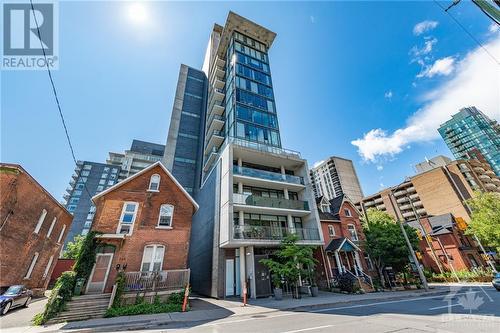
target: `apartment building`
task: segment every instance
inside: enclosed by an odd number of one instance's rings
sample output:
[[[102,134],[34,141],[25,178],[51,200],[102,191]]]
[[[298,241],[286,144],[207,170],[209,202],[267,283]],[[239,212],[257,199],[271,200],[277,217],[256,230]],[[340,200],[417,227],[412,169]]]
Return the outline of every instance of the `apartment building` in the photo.
[[[492,120],[474,106],[463,108],[457,113],[451,116],[452,118],[440,126],[438,130],[441,136],[456,159],[463,159],[470,158],[469,152],[472,150],[478,150],[491,167],[497,176],[500,176],[500,126],[496,120]]]
[[[95,212],[95,208],[91,200],[92,196],[112,186],[117,183],[121,168],[118,166],[113,166],[106,164],[87,161],[78,161],[68,187],[64,196],[66,209],[73,215],[73,222],[65,240],[65,244],[73,240],[76,235],[86,235],[90,230]]]
[[[121,181],[131,176],[158,161],[162,160],[165,148],[165,145],[142,141],[134,139],[129,150],[124,151],[124,153],[110,152],[106,163],[110,165],[120,167],[120,172],[118,177],[118,181]]]
[[[0,163],[0,186],[2,193],[0,200],[0,257],[0,293],[11,285],[22,284],[33,291],[35,296],[42,296],[47,287],[65,238],[70,228],[73,216],[53,197],[20,165],[14,164]]]
[[[284,236],[293,233],[298,236],[300,245],[323,245],[315,202],[309,185],[307,161],[302,158],[299,153],[282,147],[277,118],[268,52],[277,34],[230,11],[224,26],[215,24],[211,33],[202,70],[205,76],[206,88],[205,92],[195,88],[195,82],[190,83],[190,77],[197,77],[201,89],[200,72],[182,65],[179,80],[166,149],[167,165],[175,177],[182,178],[182,170],[175,167],[176,158],[186,158],[195,161],[195,173],[190,173],[189,181],[194,180],[194,197],[200,207],[193,219],[189,263],[193,290],[201,294],[219,298],[241,295],[245,285],[250,297],[268,296],[273,292],[269,271],[259,260],[273,256]],[[186,107],[186,100],[193,98],[185,92],[207,99],[203,108],[193,105],[190,111]],[[189,152],[182,150],[182,133],[188,133],[192,142]],[[194,120],[199,118],[185,113],[199,114],[201,122],[198,126]],[[193,156],[197,146],[198,156]]]
[[[363,194],[357,174],[352,161],[341,157],[332,156],[326,160],[315,164],[315,165],[310,171],[310,176],[315,196],[318,198],[323,196],[330,200],[343,195],[347,195],[353,202],[358,202],[363,198]]]

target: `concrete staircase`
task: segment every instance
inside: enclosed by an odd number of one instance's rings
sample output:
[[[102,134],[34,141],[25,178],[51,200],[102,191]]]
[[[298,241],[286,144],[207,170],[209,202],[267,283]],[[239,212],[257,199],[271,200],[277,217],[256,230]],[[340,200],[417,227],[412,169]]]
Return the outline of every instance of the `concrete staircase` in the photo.
[[[365,293],[370,293],[375,291],[374,288],[372,288],[371,284],[367,283],[367,282],[360,278],[361,279],[358,279],[360,287]]]
[[[70,302],[66,303],[64,311],[60,313],[54,318],[50,319],[46,324],[51,324],[72,321],[76,321],[97,318],[102,318],[107,310],[111,295],[112,294],[90,294],[86,295],[73,297]]]

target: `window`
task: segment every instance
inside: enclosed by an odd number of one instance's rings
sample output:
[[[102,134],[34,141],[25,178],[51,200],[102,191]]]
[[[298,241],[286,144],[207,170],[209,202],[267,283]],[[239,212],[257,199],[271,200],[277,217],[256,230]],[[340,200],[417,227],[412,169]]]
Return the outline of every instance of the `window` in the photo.
[[[353,241],[358,241],[358,238],[356,230],[354,225],[353,224],[349,224],[348,227],[348,231],[350,235],[350,239]]]
[[[78,182],[82,183],[86,183],[87,179],[87,177],[80,177],[78,180]]]
[[[109,172],[110,170],[110,168],[108,167],[104,167],[103,170],[103,172]]]
[[[129,235],[132,234],[133,225],[136,217],[138,204],[134,202],[125,202],[123,206],[122,213],[120,218],[120,222],[118,228],[117,233],[121,234],[125,234]]]
[[[54,217],[52,222],[50,226],[46,237],[49,238],[52,232],[54,227],[57,220],[57,219],[58,218]]]
[[[114,174],[116,174],[118,171],[118,169],[114,168],[113,168],[111,172]]]
[[[43,209],[36,226],[33,232],[38,234],[41,228],[45,218],[47,214],[47,211],[44,209]]]
[[[69,205],[68,204],[67,209],[69,212],[73,212],[76,208],[76,205]]]
[[[66,229],[66,225],[64,224],[58,238],[57,243],[60,243],[61,242],[64,235],[65,229]]]
[[[368,254],[364,254],[365,261],[367,265],[368,270],[373,270],[374,268],[373,263],[371,259]]]
[[[84,236],[88,234],[89,230],[90,229],[82,229],[81,235]]]
[[[101,178],[107,178],[108,177],[108,173],[103,173],[101,176]]]
[[[83,169],[86,170],[91,170],[92,166],[93,165],[84,165]]]
[[[82,190],[84,188],[84,184],[79,183],[78,185],[77,183],[75,189],[80,190]]]
[[[346,208],[345,210],[344,208],[344,212],[345,216],[349,217],[353,216],[352,215],[350,210]]]
[[[72,197],[70,200],[70,204],[78,204],[79,200],[79,198],[77,197]]]
[[[38,252],[35,252],[28,270],[24,278],[25,279],[29,279],[31,276],[33,270],[38,258],[39,254]]]
[[[45,279],[47,276],[53,261],[53,256],[50,257],[45,270],[43,275],[42,279]]]
[[[329,235],[330,237],[334,237],[335,235],[335,230],[333,225],[328,225],[328,229]]]
[[[88,214],[86,219],[88,220],[92,220],[94,216],[94,213],[90,213]]]
[[[141,267],[141,271],[158,271],[162,270],[162,266],[165,249],[163,245],[147,245],[144,249]]]
[[[90,175],[90,172],[88,171],[82,171],[81,176],[82,176],[86,177]]]
[[[105,179],[100,179],[99,181],[99,185],[105,185],[106,181]]]
[[[162,204],[160,208],[158,227],[172,227],[172,220],[173,216],[174,206],[167,204]]]
[[[109,180],[108,182],[108,186],[110,186],[114,185],[114,181],[113,180]]]
[[[98,193],[102,191],[103,191],[104,187],[105,186],[100,185],[98,187],[97,185],[96,192],[97,193]]]
[[[330,213],[330,205],[328,204],[321,204],[321,211],[325,213]]]
[[[160,176],[161,175],[155,174],[151,176],[149,186],[149,191],[157,191],[159,190]]]
[[[75,190],[72,195],[75,196],[80,196],[82,193],[82,191],[80,190]]]

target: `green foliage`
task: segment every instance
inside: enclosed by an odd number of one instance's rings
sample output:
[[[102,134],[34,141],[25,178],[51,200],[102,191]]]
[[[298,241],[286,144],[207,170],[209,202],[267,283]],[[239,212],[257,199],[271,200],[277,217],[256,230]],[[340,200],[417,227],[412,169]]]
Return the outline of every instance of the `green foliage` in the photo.
[[[44,312],[36,315],[33,319],[33,323],[36,325],[42,325],[50,319],[54,317],[63,310],[66,302],[71,299],[75,285],[76,281],[76,273],[72,271],[63,272],[57,280],[51,294],[45,307]]]
[[[100,241],[96,238],[97,232],[91,230],[86,236],[82,244],[79,252],[76,259],[73,269],[76,273],[77,279],[82,278],[88,280],[95,262],[96,256],[96,251]]]
[[[479,268],[470,271],[466,270],[457,271],[456,273],[461,282],[491,282],[493,274],[492,270],[483,268]],[[443,273],[430,273],[428,280],[431,282],[457,282],[455,275],[451,272],[448,271]]]
[[[365,224],[365,232],[366,242],[365,247],[370,256],[379,270],[387,266],[392,266],[395,271],[402,271],[408,263],[408,257],[409,253],[406,242],[399,226],[390,215],[385,212],[369,209],[367,213],[369,222]],[[408,226],[404,226],[405,230],[407,234],[413,249],[418,249],[418,239],[415,229]]]
[[[120,271],[117,275],[115,282],[116,286],[115,297],[113,301],[112,307],[115,308],[120,307],[122,301],[122,297],[125,287],[126,277],[124,272]]]
[[[160,297],[156,296],[153,303],[148,303],[144,301],[144,298],[136,298],[136,304],[118,307],[113,307],[107,310],[105,317],[112,317],[132,315],[149,314],[161,313],[178,312],[182,311],[183,296],[184,292],[170,294],[166,302],[161,302],[159,298]]]
[[[466,201],[472,210],[471,220],[466,231],[466,234],[471,235],[475,235],[480,239],[484,246],[495,248],[497,252],[500,252],[500,194],[491,192],[481,193],[483,192],[475,192],[474,197]]]
[[[338,279],[338,286],[342,292],[343,291],[353,293],[360,289],[358,285],[356,280],[355,282],[355,278],[349,274],[341,274]]]
[[[281,243],[280,248],[276,254],[276,259],[263,259],[259,261],[266,266],[267,266],[272,276],[274,287],[281,287],[281,279],[285,279],[292,283],[298,281],[300,275],[305,276],[309,275],[309,270],[313,270],[317,262],[313,255],[314,248],[310,246],[297,245],[298,238],[296,235],[292,234],[284,238]]]
[[[66,259],[76,259],[80,251],[85,240],[85,236],[81,235],[76,235],[73,241],[67,243],[66,248],[61,256]]]

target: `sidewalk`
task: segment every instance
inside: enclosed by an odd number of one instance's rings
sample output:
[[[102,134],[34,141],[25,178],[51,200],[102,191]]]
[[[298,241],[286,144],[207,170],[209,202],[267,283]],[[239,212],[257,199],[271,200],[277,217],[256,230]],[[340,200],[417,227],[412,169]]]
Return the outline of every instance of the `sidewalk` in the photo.
[[[85,321],[71,322],[64,324],[51,325],[42,327],[30,327],[22,328],[22,332],[37,333],[84,331],[110,331],[153,328],[161,325],[191,323],[202,324],[208,322],[231,317],[261,314],[278,311],[298,311],[313,308],[365,301],[378,301],[425,296],[434,296],[446,294],[450,289],[446,286],[436,286],[428,292],[421,290],[388,292],[384,292],[354,295],[320,292],[319,297],[304,297],[300,299],[284,299],[278,302],[271,298],[250,300],[248,306],[244,307],[239,299],[229,300],[218,300],[209,298],[193,297],[190,301],[192,310],[186,313],[171,313],[147,315],[127,316],[111,318],[94,319]],[[12,332],[8,329],[1,332],[3,333]],[[19,326],[15,332],[19,332],[21,328]]]

